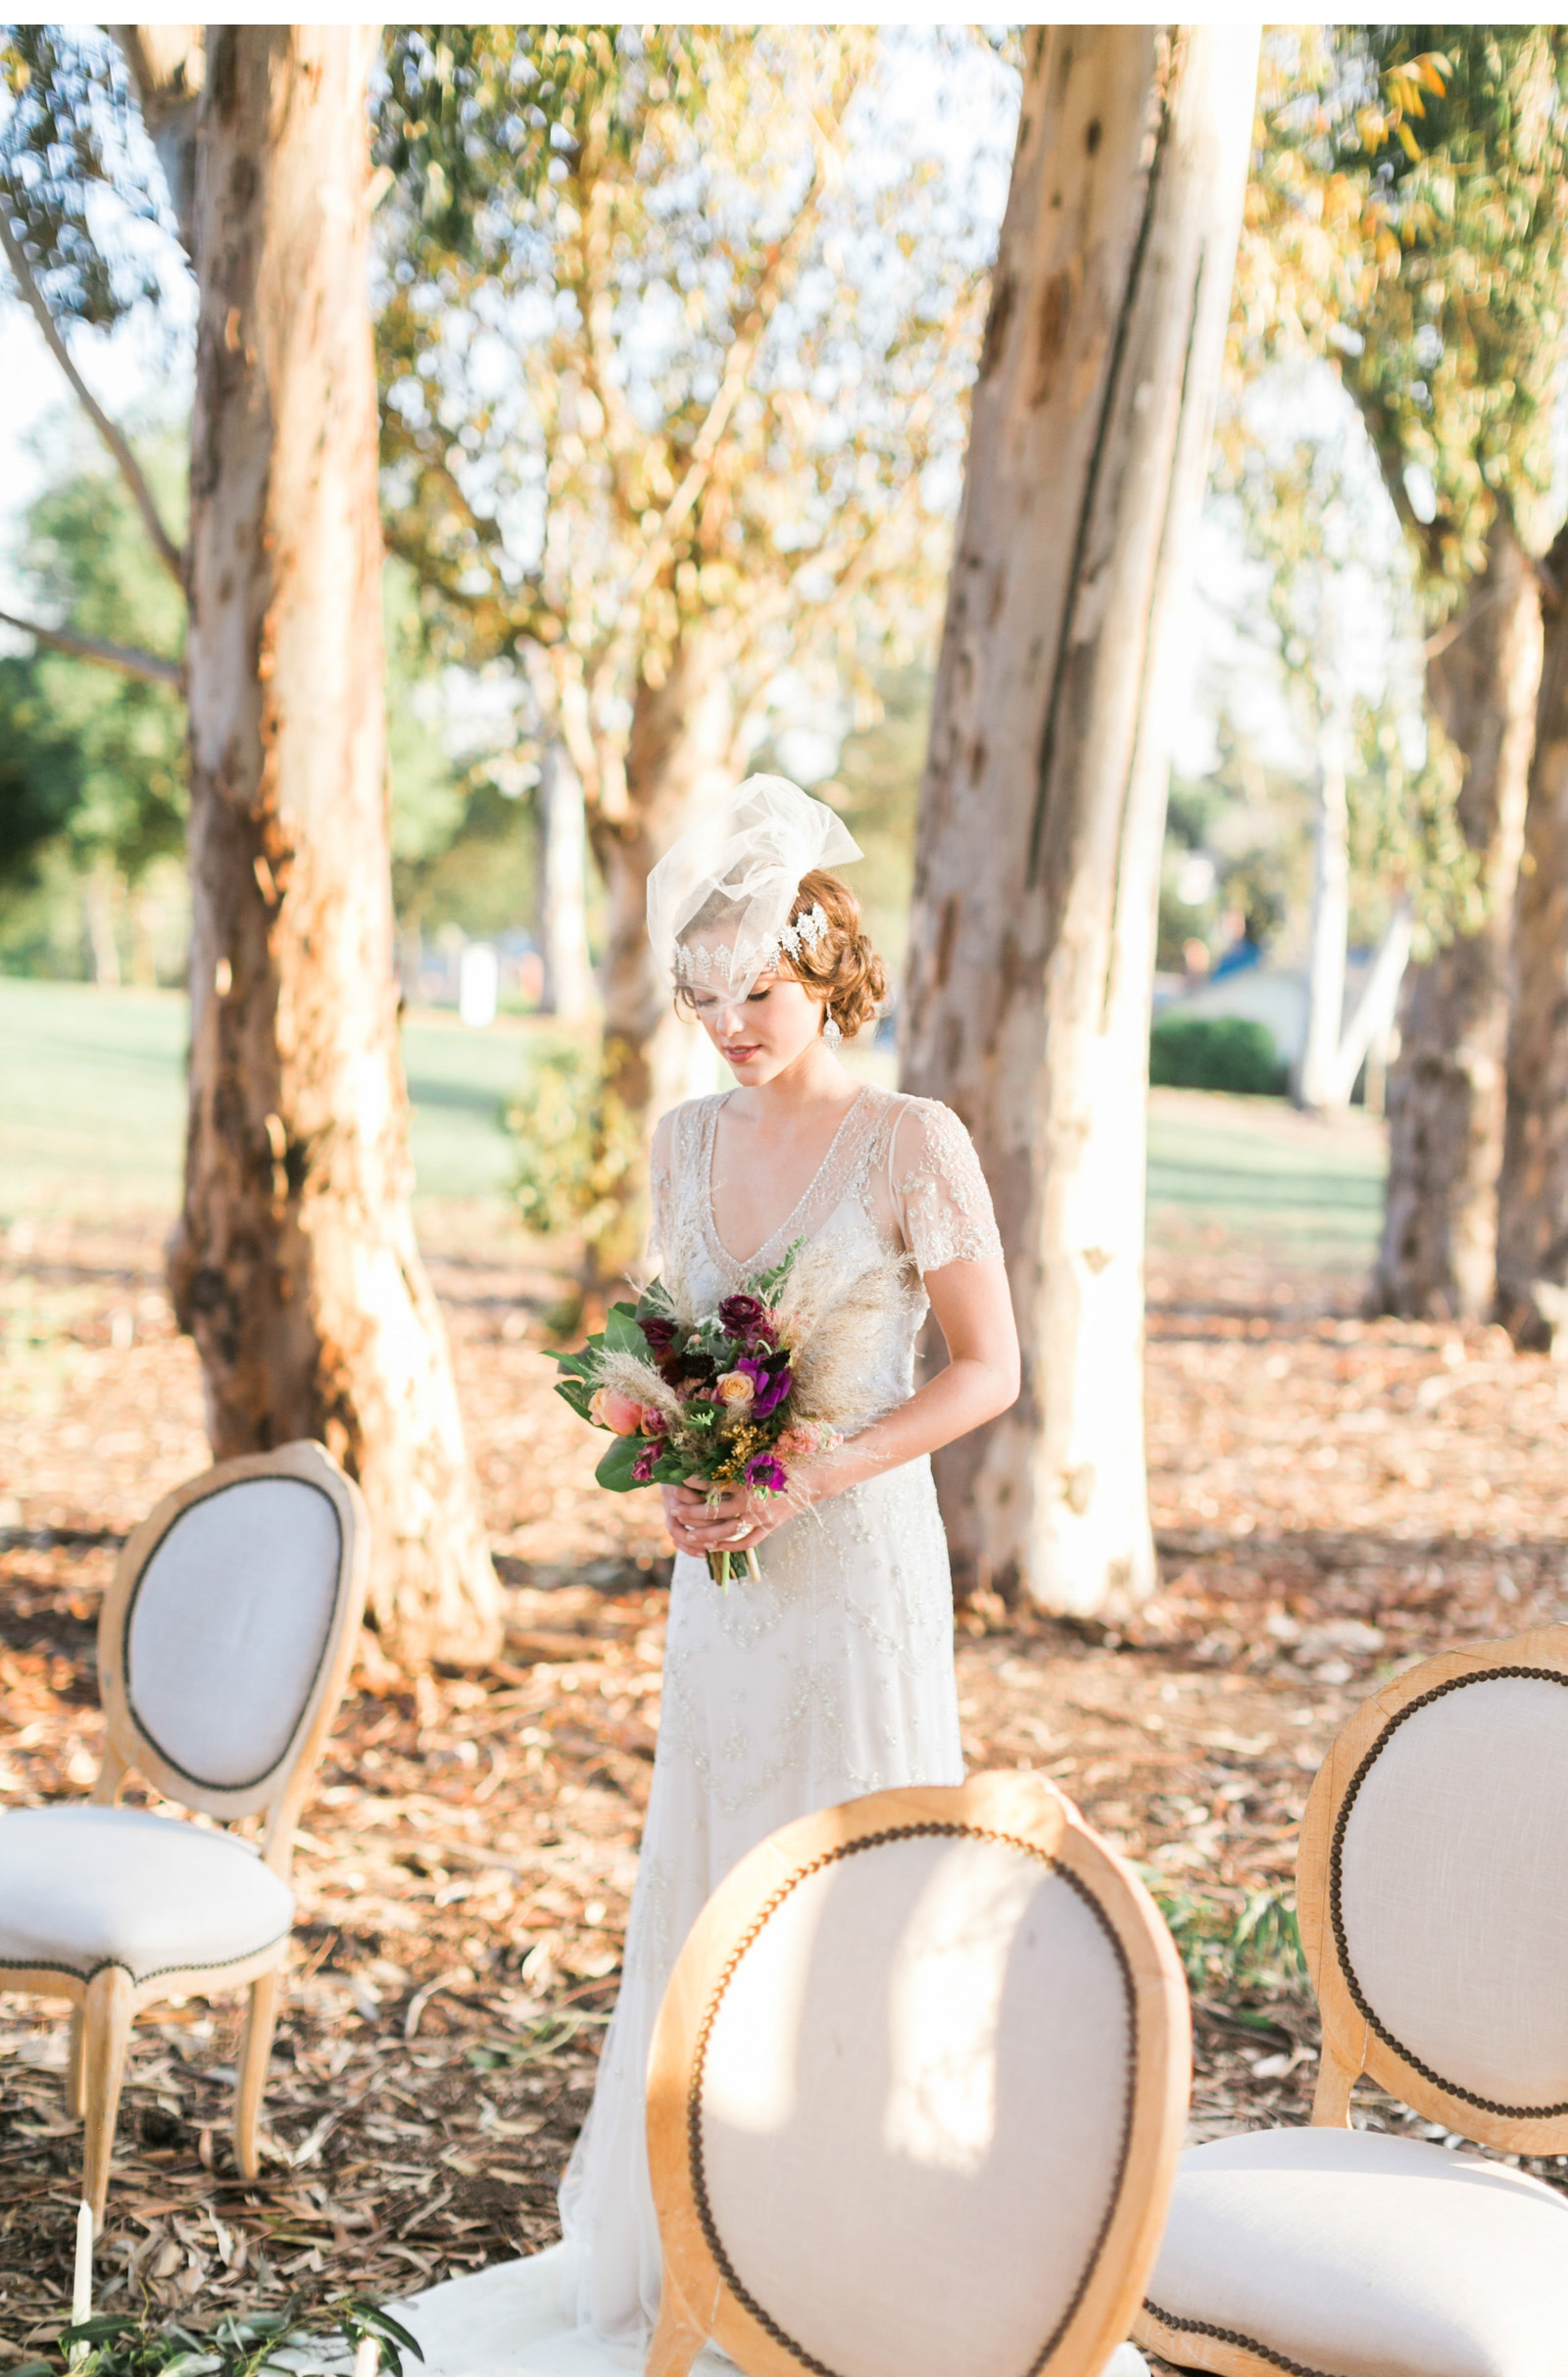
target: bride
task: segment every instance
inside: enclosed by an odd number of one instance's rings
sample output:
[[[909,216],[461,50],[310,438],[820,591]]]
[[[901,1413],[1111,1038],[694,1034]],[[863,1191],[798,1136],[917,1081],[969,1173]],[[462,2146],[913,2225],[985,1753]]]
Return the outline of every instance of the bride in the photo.
[[[592,2107],[561,2191],[579,2322],[610,2342],[640,2341],[658,2317],[662,2260],[644,2143],[644,2075],[653,2025],[675,1957],[710,1894],[741,1857],[776,1828],[817,1808],[890,1787],[962,1780],[947,1552],[928,1455],[1005,1410],[1017,1395],[1019,1351],[990,1197],[965,1130],[945,1107],[857,1082],[837,1051],[875,1015],[886,982],[850,889],[822,868],[862,855],[837,816],[781,778],[760,776],[726,798],[671,850],[650,877],[649,929],[665,981],[724,1058],[736,1086],[678,1108],[660,1122],[653,1149],[654,1257],[686,1308],[710,1309],[780,1260],[796,1242],[832,1233],[850,1269],[902,1252],[918,1282],[891,1341],[869,1343],[858,1398],[865,1418],[839,1449],[793,1472],[790,1498],[662,1488],[675,1558],[657,1757],[616,2010],[607,2037]],[[913,1392],[913,1339],[929,1303],[948,1346],[948,1366]],[[707,1553],[757,1552],[761,1575],[721,1592],[709,1576]]]

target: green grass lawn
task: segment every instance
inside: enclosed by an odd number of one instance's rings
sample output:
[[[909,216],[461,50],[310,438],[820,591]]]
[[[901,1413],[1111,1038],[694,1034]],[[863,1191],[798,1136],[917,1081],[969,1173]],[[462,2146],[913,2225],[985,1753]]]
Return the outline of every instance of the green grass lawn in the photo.
[[[22,1212],[87,1214],[115,1208],[173,1207],[177,1198],[184,1119],[185,1003],[181,995],[0,978],[0,1218]],[[1324,1126],[1279,1103],[1159,1089],[1151,1099],[1149,1191],[1152,1237],[1165,1245],[1213,1243],[1214,1232],[1292,1261],[1339,1266],[1363,1262],[1375,1240],[1382,1206],[1383,1133],[1360,1114]],[[512,1018],[475,1032],[445,1014],[421,1013],[405,1022],[404,1049],[413,1108],[413,1150],[420,1199],[503,1199],[514,1160],[500,1111],[522,1077],[530,1043],[548,1028]]]
[[[173,1207],[177,1200],[185,1119],[186,1003],[179,993],[103,992],[89,986],[0,978],[0,1214],[50,1211],[85,1214],[108,1208]],[[513,1153],[500,1119],[502,1105],[520,1083],[533,1026],[505,1017],[488,1031],[470,1030],[442,1015],[419,1015],[404,1027],[404,1052],[413,1106],[413,1150],[420,1198],[501,1198],[512,1175]]]
[[[1330,1122],[1298,1114],[1282,1100],[1231,1097],[1210,1093],[1156,1088],[1150,1101],[1148,1186],[1150,1234],[1154,1243],[1178,1247],[1212,1242],[1214,1234],[1296,1263],[1339,1268],[1362,1265],[1374,1249],[1382,1221],[1387,1141],[1382,1125],[1358,1110]]]

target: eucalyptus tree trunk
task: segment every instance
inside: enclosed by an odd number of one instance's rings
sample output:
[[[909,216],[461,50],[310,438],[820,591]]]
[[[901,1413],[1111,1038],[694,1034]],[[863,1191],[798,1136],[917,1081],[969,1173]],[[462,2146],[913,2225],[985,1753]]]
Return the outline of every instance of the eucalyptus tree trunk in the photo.
[[[366,87],[375,28],[244,25],[210,28],[191,210],[199,313],[191,488],[189,669],[192,895],[190,1104],[184,1206],[171,1261],[176,1307],[201,1355],[213,1449],[221,1457],[319,1437],[364,1486],[373,1530],[371,1607],[383,1634],[405,1658],[480,1659],[497,1645],[500,1604],[464,1440],[444,1329],[414,1240],[406,1094],[398,1046],[384,750],[376,402],[368,313]]]
[[[1298,1104],[1310,1111],[1323,1111],[1346,1102],[1337,1097],[1346,982],[1349,912],[1348,819],[1343,713],[1336,695],[1326,707],[1320,723],[1306,1033],[1298,1085]]]
[[[1457,809],[1466,843],[1479,859],[1487,910],[1478,930],[1455,938],[1406,974],[1399,1022],[1400,1046],[1389,1079],[1390,1167],[1383,1237],[1368,1300],[1373,1310],[1416,1317],[1485,1317],[1494,1308],[1498,1261],[1498,1179],[1503,1157],[1510,936],[1522,850],[1543,647],[1540,584],[1534,565],[1500,517],[1490,533],[1487,569],[1474,582],[1456,631],[1428,665],[1428,687],[1434,709],[1467,764]]]
[[[539,785],[540,860],[538,874],[539,937],[544,972],[542,1007],[564,1023],[580,1023],[592,1014],[595,996],[586,926],[586,822],[582,785],[564,745],[557,739],[546,747]]]
[[[1018,143],[978,382],[919,821],[904,1068],[907,1086],[950,1103],[972,1130],[995,1200],[1023,1341],[1024,1386],[1014,1410],[939,1457],[942,1503],[960,1576],[1020,1585],[1047,1608],[1088,1613],[1137,1601],[1153,1583],[1142,1415],[1145,1095],[1158,876],[1168,770],[1170,623],[1202,493],[1250,152],[1258,41],[1254,30],[1104,25],[1031,29]]]
[[[743,760],[724,639],[717,630],[704,626],[678,643],[660,685],[639,679],[625,755],[623,794],[604,796],[590,811],[590,836],[607,887],[607,934],[604,972],[604,1122],[596,1152],[607,1213],[589,1248],[593,1277],[602,1284],[620,1278],[641,1252],[647,1229],[647,1148],[653,1125],[668,1108],[712,1085],[710,1047],[695,1022],[675,1014],[669,991],[655,967],[647,931],[647,881],[653,867],[703,809],[733,786]]]
[[[1512,1001],[1507,1050],[1506,1117],[1497,1228],[1497,1312],[1518,1346],[1555,1348],[1568,1321],[1568,531],[1561,533],[1544,567],[1544,653],[1520,876],[1513,923]]]

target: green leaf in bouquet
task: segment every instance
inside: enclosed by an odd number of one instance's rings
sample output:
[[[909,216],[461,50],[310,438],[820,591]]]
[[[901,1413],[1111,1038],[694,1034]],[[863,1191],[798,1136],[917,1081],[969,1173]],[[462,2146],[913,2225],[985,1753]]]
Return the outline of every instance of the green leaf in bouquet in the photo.
[[[547,1358],[553,1360],[563,1372],[570,1376],[591,1377],[596,1369],[596,1357],[590,1346],[574,1353],[563,1353],[546,1350]]]
[[[598,1464],[595,1473],[597,1482],[608,1490],[621,1492],[632,1490],[642,1482],[632,1476],[633,1465],[646,1445],[646,1440],[638,1434],[624,1437],[616,1437]]]
[[[638,1320],[656,1317],[672,1319],[676,1317],[672,1299],[662,1278],[655,1278],[643,1291],[639,1297],[635,1310]]]
[[[573,1377],[558,1381],[555,1392],[564,1399],[580,1417],[591,1422],[591,1403],[594,1390],[592,1383],[588,1380]]]
[[[806,1241],[803,1236],[791,1244],[779,1262],[764,1272],[748,1281],[748,1292],[764,1304],[770,1304],[776,1292],[788,1276],[795,1261]]]
[[[612,1307],[609,1312],[602,1341],[608,1350],[632,1353],[647,1358],[647,1344],[637,1320],[637,1308],[629,1303],[620,1303]]]

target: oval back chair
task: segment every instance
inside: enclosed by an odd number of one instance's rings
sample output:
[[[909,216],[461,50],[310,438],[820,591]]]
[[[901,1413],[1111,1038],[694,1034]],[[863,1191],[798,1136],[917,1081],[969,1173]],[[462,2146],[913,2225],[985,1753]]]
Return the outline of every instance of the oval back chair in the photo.
[[[83,2195],[102,2218],[126,2044],[135,2013],[149,2001],[249,1983],[251,2001],[236,2095],[234,2137],[240,2171],[256,2176],[258,2117],[295,1907],[289,1877],[294,1825],[352,1665],[365,1596],[368,1542],[362,1497],[319,1444],[305,1442],[220,1463],[168,1495],[125,1542],[99,1617],[98,1661],[109,1746],[89,1804],[15,1810],[0,1816],[0,1973],[7,1989],[71,2000],[74,2008],[68,2093],[73,2112],[86,2121]],[[265,1811],[266,1843],[260,1855],[232,1833],[117,1805],[132,1769],[169,1801],[224,1822]]]
[[[1184,2155],[1166,2236],[1137,2337],[1174,2361],[1235,2377],[1264,2377],[1288,2366],[1327,2372],[1397,2367],[1401,2377],[1446,2377],[1460,2367],[1498,2377],[1555,2377],[1568,2332],[1568,2201],[1529,2174],[1414,2137],[1350,2127],[1351,2091],[1365,2077],[1433,2125],[1507,2154],[1562,2154],[1568,2139],[1568,1627],[1435,1657],[1389,1683],[1349,1718],[1330,1750],[1307,1802],[1298,1856],[1298,1920],[1324,2034],[1311,2128],[1259,2130],[1195,2148]]]
[[[896,1789],[817,1813],[780,1831],[744,1860],[714,1894],[682,1952],[660,2014],[650,2063],[649,2149],[664,2256],[664,2294],[648,2377],[682,2377],[709,2337],[753,2377],[1097,2377],[1127,2332],[1157,2245],[1186,2115],[1190,2040],[1186,1986],[1169,1935],[1140,1882],[1043,1777],[998,1772],[956,1788]]]

